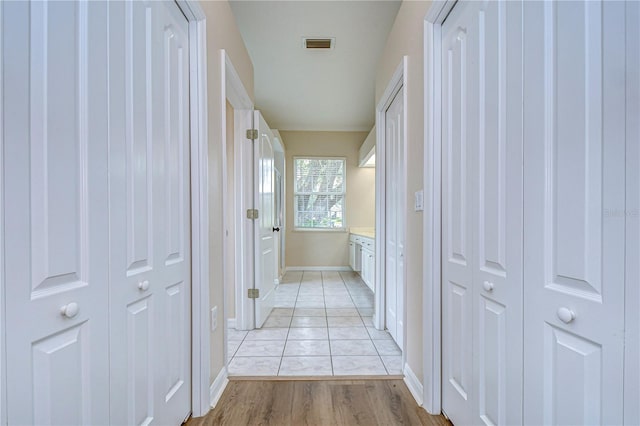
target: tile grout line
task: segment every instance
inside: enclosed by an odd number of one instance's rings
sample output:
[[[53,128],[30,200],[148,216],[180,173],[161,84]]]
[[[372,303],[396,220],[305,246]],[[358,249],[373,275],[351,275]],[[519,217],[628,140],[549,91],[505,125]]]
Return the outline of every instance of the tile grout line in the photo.
[[[321,276],[323,295],[324,306],[325,316],[325,322],[327,326],[327,340],[329,351],[329,357],[331,368],[331,376],[335,378],[335,372],[333,362],[333,357],[331,345],[331,341],[329,331],[328,317],[327,313],[326,300],[324,290],[324,272],[321,272]]]
[[[300,291],[301,283],[304,276],[304,270],[298,283],[298,289],[296,295],[296,299],[294,303],[293,310],[291,316],[291,321],[289,322],[289,326],[287,330],[287,333],[285,337],[285,344],[283,348],[283,351],[280,358],[280,361],[278,369],[276,376],[280,376],[280,372],[282,365],[283,360],[284,358],[284,354],[286,350],[287,344],[289,340],[289,335],[291,328],[294,315],[297,303],[297,301]]]

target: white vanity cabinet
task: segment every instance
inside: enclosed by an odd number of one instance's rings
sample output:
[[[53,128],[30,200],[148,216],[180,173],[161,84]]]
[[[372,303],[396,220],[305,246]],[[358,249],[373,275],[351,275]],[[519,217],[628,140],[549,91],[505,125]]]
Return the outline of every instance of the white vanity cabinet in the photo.
[[[353,271],[360,272],[361,268],[361,252],[360,237],[359,237],[351,233],[349,241],[349,265]]]
[[[375,291],[375,241],[372,239],[362,237],[360,241],[361,245],[361,276],[363,280],[372,291]]]
[[[349,240],[349,263],[351,268],[355,271],[360,273],[362,279],[369,288],[373,291],[375,291],[375,239],[361,235],[351,233]]]

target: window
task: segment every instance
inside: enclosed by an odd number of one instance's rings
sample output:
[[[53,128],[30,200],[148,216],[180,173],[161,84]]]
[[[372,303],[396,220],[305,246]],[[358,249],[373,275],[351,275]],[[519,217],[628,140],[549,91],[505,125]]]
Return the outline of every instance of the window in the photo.
[[[299,229],[345,229],[344,219],[346,183],[345,174],[346,162],[344,158],[294,158],[294,226]]]

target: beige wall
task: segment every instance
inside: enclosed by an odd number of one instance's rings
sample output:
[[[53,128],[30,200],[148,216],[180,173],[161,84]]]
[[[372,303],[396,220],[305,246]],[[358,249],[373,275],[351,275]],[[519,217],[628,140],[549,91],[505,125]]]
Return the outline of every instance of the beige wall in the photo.
[[[208,130],[209,187],[210,235],[209,245],[210,255],[210,299],[211,307],[218,306],[218,329],[211,334],[210,346],[211,356],[211,369],[210,382],[214,380],[224,366],[223,322],[223,250],[224,244],[222,194],[222,161],[223,119],[221,107],[224,101],[221,89],[221,48],[226,50],[248,93],[253,99],[253,66],[236,24],[235,18],[227,1],[202,1],[201,5],[206,15],[207,44]]]
[[[287,172],[286,193],[286,248],[285,258],[287,266],[348,266],[348,233],[333,231],[294,231],[293,226],[294,221],[293,206],[293,156],[313,156],[346,157],[347,161],[346,180],[347,184],[346,209],[346,227],[375,227],[375,168],[358,168],[358,156],[359,148],[367,136],[367,132],[323,132],[279,131],[286,146],[286,168]]]
[[[407,229],[405,258],[407,271],[406,322],[407,332],[406,347],[407,363],[422,382],[423,372],[422,290],[423,274],[422,262],[423,246],[423,222],[422,212],[414,212],[413,208],[414,192],[423,188],[423,159],[424,123],[423,66],[424,50],[423,33],[424,17],[432,2],[426,1],[403,1],[395,21],[378,66],[376,80],[376,104],[378,103],[391,77],[404,55],[408,55],[407,85],[406,92],[408,109],[407,113],[407,188],[406,221]]]

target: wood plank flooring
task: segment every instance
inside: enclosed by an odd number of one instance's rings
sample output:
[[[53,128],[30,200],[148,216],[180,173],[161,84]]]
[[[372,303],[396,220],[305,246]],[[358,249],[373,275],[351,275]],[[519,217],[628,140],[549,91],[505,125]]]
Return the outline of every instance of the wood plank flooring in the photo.
[[[204,417],[190,419],[186,426],[251,425],[295,426],[308,425],[346,425],[350,426],[399,425],[451,425],[443,416],[432,416],[418,406],[403,381],[395,380],[231,380],[216,407]]]

